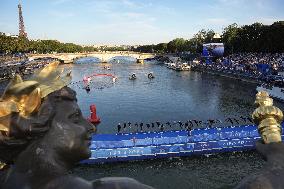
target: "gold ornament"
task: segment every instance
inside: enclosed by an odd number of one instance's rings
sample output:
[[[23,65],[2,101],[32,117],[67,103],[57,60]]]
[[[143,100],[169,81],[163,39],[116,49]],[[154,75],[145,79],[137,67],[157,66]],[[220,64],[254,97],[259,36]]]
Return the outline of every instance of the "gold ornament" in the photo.
[[[20,75],[16,74],[14,78],[10,82],[6,88],[0,100],[0,131],[4,131],[5,133],[9,133],[10,125],[10,116],[13,112],[17,112],[22,117],[28,118],[32,114],[37,112],[41,104],[41,100],[45,97],[51,93],[60,89],[68,85],[71,81],[71,72],[68,72],[65,76],[61,76],[64,71],[63,69],[58,69],[59,62],[53,62],[48,65],[40,71],[39,71],[33,76],[31,80],[23,81]]]
[[[6,165],[6,164],[0,161],[0,170],[4,168]]]
[[[264,91],[263,91],[256,93],[256,97],[255,104],[259,107],[253,112],[252,117],[254,121],[258,126],[258,130],[264,142],[265,143],[280,142],[282,141],[281,136],[282,130],[281,123],[283,119],[283,114],[281,110],[273,105],[273,99],[269,97],[268,93]]]
[[[66,73],[63,77],[62,75],[64,71],[63,69],[58,69],[59,62],[53,62],[44,68],[33,77],[33,80],[38,82],[40,84],[39,87],[41,90],[41,97],[43,98],[47,96],[47,95],[64,87],[70,84],[72,78],[71,76],[71,72]]]

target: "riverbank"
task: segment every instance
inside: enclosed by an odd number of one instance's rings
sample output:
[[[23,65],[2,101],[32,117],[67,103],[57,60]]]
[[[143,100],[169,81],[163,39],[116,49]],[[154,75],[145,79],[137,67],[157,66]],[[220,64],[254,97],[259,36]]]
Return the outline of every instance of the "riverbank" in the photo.
[[[48,60],[41,60],[27,61],[29,60],[21,61],[14,61],[4,62],[0,64],[0,82],[3,81],[8,80],[14,77],[16,75],[14,74],[19,74],[22,76],[33,74],[35,70],[39,69],[54,61],[55,60],[51,60],[47,59]]]
[[[209,67],[201,66],[197,65],[193,67],[192,66],[191,70],[194,71],[207,73],[219,76],[224,77],[241,81],[254,84],[260,84],[264,82],[257,77],[247,74],[248,75],[244,74],[235,72],[233,72],[226,70],[227,71],[221,70],[216,70],[212,69]]]

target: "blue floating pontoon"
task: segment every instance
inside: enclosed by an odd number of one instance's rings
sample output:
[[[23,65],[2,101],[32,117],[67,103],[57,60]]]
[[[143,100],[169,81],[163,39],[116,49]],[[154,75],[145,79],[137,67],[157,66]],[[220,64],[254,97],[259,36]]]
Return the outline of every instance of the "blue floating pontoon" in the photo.
[[[81,163],[97,163],[114,162],[136,160],[150,159],[172,157],[213,154],[225,152],[232,152],[250,150],[255,148],[255,143],[260,137],[258,133],[256,125],[245,125],[241,126],[223,127],[194,129],[190,131],[181,130],[158,132],[144,132],[136,133],[114,134],[101,134],[93,135],[91,147],[92,154],[90,158]]]

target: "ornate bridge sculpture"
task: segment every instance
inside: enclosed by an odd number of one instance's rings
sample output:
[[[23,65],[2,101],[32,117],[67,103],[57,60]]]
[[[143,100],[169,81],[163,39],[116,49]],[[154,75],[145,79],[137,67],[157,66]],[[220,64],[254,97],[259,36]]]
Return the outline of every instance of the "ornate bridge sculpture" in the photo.
[[[60,60],[65,63],[73,63],[74,60],[84,57],[94,57],[99,58],[102,63],[104,63],[111,59],[111,58],[118,57],[122,57],[126,56],[136,58],[138,64],[139,63],[143,63],[144,59],[148,58],[152,58],[155,57],[156,54],[152,53],[144,53],[125,51],[120,51],[122,52],[115,51],[111,52],[106,51],[102,52],[98,52],[82,53],[68,53],[48,54],[30,54],[28,55],[29,59],[46,58],[55,58]]]

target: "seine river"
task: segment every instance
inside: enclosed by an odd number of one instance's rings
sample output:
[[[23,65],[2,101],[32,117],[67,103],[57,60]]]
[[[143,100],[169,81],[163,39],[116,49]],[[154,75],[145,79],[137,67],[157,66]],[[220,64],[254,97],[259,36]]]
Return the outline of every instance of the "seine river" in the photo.
[[[85,116],[89,116],[89,104],[96,104],[97,108],[97,113],[103,122],[98,126],[98,133],[116,133],[118,123],[130,122],[133,124],[137,122],[149,123],[158,121],[163,122],[185,121],[189,119],[201,120],[205,121],[209,119],[219,119],[225,122],[221,125],[230,125],[223,120],[230,117],[239,119],[240,116],[250,116],[254,108],[255,91],[256,85],[216,76],[204,73],[190,72],[176,72],[167,68],[162,64],[151,62],[146,62],[143,64],[136,64],[134,60],[127,58],[115,60],[110,65],[111,70],[107,70],[103,68],[104,64],[94,63],[90,63],[94,60],[88,58],[79,60],[79,64],[75,64],[70,67],[73,71],[73,82],[78,82],[70,86],[77,91],[79,104]],[[166,188],[177,188],[181,189],[196,188],[208,188],[212,189],[217,188],[231,188],[241,181],[244,177],[257,171],[262,167],[263,161],[256,152],[247,152],[245,153],[233,153],[203,157],[190,157],[159,160],[151,160],[136,162],[118,163],[99,165],[78,166],[73,173],[89,180],[105,177],[114,176],[124,176],[134,178],[144,183],[155,187],[159,189]],[[82,80],[84,76],[93,75],[91,74],[106,73],[112,74],[118,77],[117,82],[113,84],[110,77],[94,77],[91,89],[89,93],[82,89],[82,83],[77,81]],[[130,73],[136,73],[137,79],[133,81],[128,79]],[[147,77],[148,72],[153,72],[156,77],[150,81]],[[280,104],[276,103],[277,106],[284,107]]]

